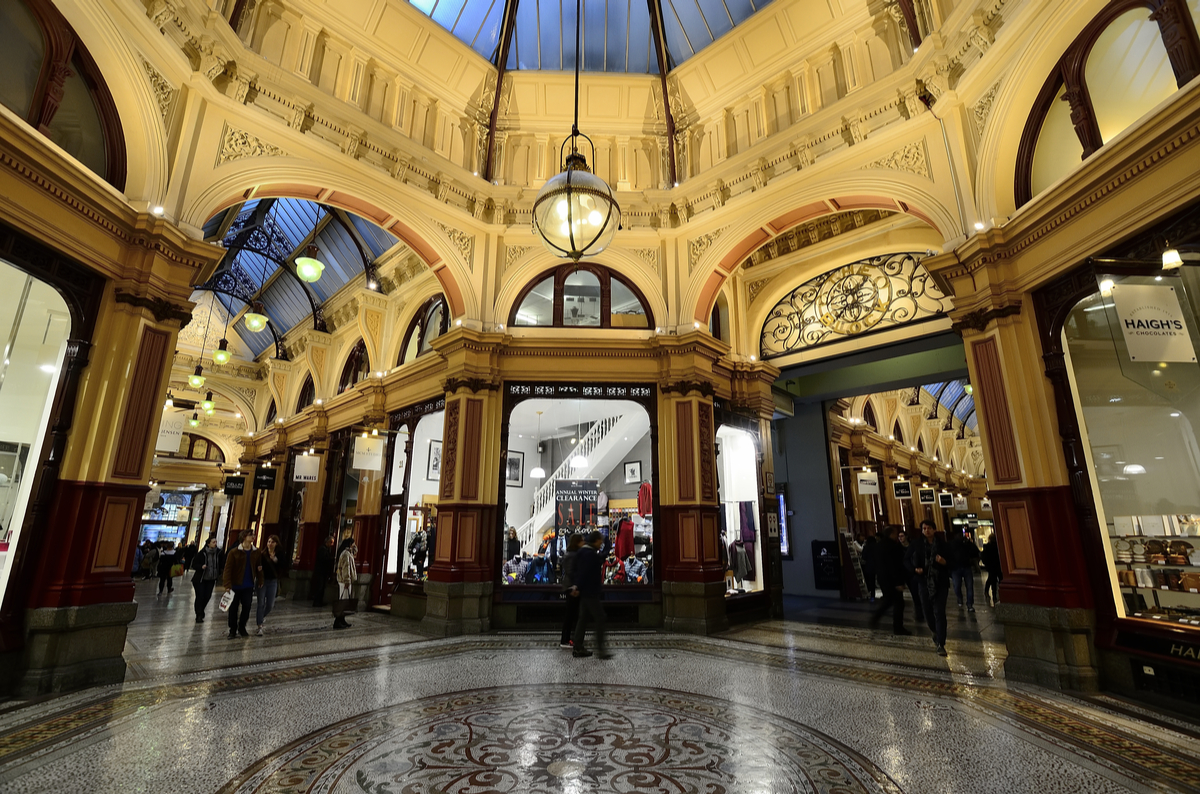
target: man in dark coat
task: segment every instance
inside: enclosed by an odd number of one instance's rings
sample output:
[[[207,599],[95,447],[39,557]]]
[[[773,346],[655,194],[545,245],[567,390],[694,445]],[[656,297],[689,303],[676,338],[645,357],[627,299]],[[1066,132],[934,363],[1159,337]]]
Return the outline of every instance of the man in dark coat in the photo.
[[[966,604],[968,612],[974,613],[974,581],[975,567],[980,558],[980,552],[968,530],[964,529],[951,532],[948,545],[950,551],[951,573],[953,588],[958,606],[962,607],[964,603],[962,588],[964,581],[966,586]]]
[[[871,614],[871,627],[875,628],[883,615],[889,608],[893,608],[893,633],[897,635],[912,635],[904,626],[904,593],[907,580],[907,570],[904,563],[905,550],[898,541],[899,530],[897,526],[891,525],[886,528],[883,536],[876,542],[875,553],[877,575],[882,594],[880,602]]]
[[[601,570],[603,559],[599,551],[605,539],[600,531],[592,531],[576,555],[574,565],[574,584],[578,591],[580,608],[579,619],[573,638],[573,657],[590,657],[593,653],[586,649],[584,642],[589,616],[595,623],[594,638],[598,655],[602,659],[609,659],[612,655],[607,651],[605,628],[606,617],[601,600],[602,575]]]
[[[905,562],[908,569],[916,576],[923,614],[930,629],[939,655],[948,656],[945,649],[946,633],[946,601],[949,589],[949,552],[945,541],[936,537],[936,526],[931,520],[924,520],[921,525],[922,535],[910,545]]]

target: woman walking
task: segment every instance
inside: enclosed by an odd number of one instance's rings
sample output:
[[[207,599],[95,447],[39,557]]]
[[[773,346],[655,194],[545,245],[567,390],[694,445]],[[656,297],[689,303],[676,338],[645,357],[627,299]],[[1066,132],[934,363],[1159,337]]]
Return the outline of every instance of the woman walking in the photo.
[[[157,562],[157,573],[159,580],[157,595],[162,596],[165,587],[169,595],[174,592],[172,569],[176,563],[176,555],[173,542],[165,541]]]
[[[222,578],[223,570],[223,555],[217,544],[216,535],[210,535],[204,547],[193,556],[191,568],[194,572],[192,582],[195,593],[195,606],[196,624],[204,621],[206,608],[211,598],[216,582]]]
[[[574,566],[577,553],[583,542],[583,537],[581,533],[573,533],[569,538],[567,548],[562,560],[562,586],[565,597],[565,604],[566,610],[560,636],[560,649],[572,649],[572,635],[578,622],[579,614],[579,590],[574,584]]]
[[[353,539],[348,539],[348,544],[343,542],[344,546],[336,565],[336,578],[338,585],[338,598],[334,605],[334,629],[344,629],[352,626],[344,619],[350,602],[353,598],[354,586],[357,580],[356,567],[356,561],[357,547]]]
[[[984,545],[981,556],[981,561],[987,572],[987,577],[984,585],[985,599],[989,601],[990,606],[994,606],[999,603],[999,585],[1002,580],[1002,572],[998,546],[997,534],[994,530],[988,541]]]
[[[258,588],[257,597],[257,625],[256,636],[263,636],[263,626],[266,618],[273,609],[278,592],[278,563],[277,548],[280,541],[279,537],[273,534],[269,536],[266,545],[266,549],[261,558],[262,576],[262,585]]]

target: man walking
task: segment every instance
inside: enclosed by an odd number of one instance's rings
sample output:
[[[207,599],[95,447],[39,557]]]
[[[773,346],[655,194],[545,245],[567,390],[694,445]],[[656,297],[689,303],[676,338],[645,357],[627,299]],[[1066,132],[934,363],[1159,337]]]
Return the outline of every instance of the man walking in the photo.
[[[962,607],[964,603],[962,588],[964,581],[966,586],[966,605],[969,613],[974,613],[974,579],[975,567],[980,558],[980,552],[968,530],[964,529],[952,534],[949,543],[952,581],[958,607]]]
[[[921,523],[922,536],[910,545],[906,559],[906,566],[916,576],[923,614],[933,634],[939,656],[947,656],[945,645],[947,629],[946,618],[946,601],[949,589],[949,564],[947,559],[949,552],[944,541],[936,538],[936,527],[932,521],[926,520]]]
[[[896,525],[889,525],[875,547],[878,582],[882,592],[882,597],[878,605],[872,612],[870,623],[872,630],[876,627],[880,619],[889,608],[893,608],[893,635],[912,635],[904,626],[904,593],[908,575],[904,562],[905,550],[898,541],[899,529]]]
[[[234,596],[233,601],[228,610],[229,638],[250,637],[247,628],[253,596],[256,590],[262,587],[263,581],[261,554],[253,545],[253,534],[249,529],[240,534],[240,545],[228,553],[223,575],[223,584],[226,589],[232,589]]]
[[[606,617],[601,600],[601,588],[602,580],[601,567],[603,562],[599,551],[603,543],[603,534],[599,531],[592,531],[574,559],[574,586],[578,589],[579,603],[579,619],[573,639],[573,657],[590,657],[593,653],[586,649],[584,642],[589,617],[595,621],[594,638],[599,659],[608,659],[613,656],[607,651],[605,628]]]
[[[196,624],[204,621],[206,608],[211,598],[217,580],[222,578],[222,555],[217,543],[216,535],[209,535],[204,548],[192,556],[191,567],[193,571],[192,582],[195,592],[195,606]]]

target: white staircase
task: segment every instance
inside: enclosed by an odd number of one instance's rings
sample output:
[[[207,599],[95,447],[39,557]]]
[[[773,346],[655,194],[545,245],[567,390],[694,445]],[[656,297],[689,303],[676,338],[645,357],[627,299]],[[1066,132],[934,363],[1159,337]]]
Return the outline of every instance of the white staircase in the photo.
[[[604,479],[621,463],[632,449],[649,432],[649,420],[644,411],[631,409],[628,413],[605,418],[595,422],[560,465],[535,492],[532,505],[534,514],[516,530],[523,550],[534,554],[542,538],[542,531],[551,524],[555,507],[555,485],[558,480]],[[571,469],[571,459],[578,455],[584,456],[588,462],[587,468]]]

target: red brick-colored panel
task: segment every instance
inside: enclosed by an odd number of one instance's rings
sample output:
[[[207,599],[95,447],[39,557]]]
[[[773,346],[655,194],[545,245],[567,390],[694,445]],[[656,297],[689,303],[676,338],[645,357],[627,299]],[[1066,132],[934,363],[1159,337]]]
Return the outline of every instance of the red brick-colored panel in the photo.
[[[693,416],[692,402],[683,401],[676,405],[676,451],[678,495],[680,502],[690,502],[696,499]]]
[[[161,396],[159,392],[159,384],[166,365],[166,357],[169,349],[170,333],[146,327],[143,332],[129,387],[129,391],[113,464],[113,476],[121,478],[145,479],[143,472],[150,436],[160,415]]]

